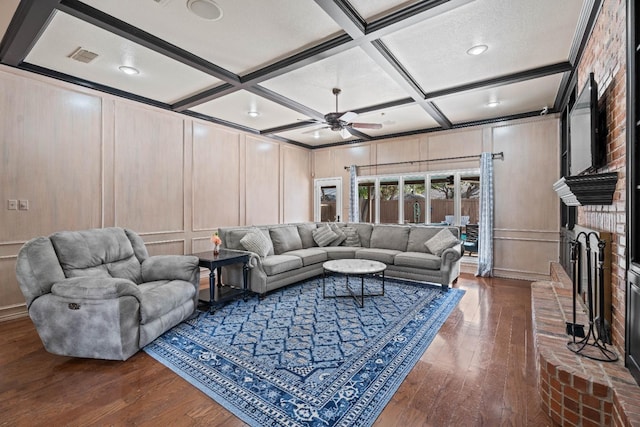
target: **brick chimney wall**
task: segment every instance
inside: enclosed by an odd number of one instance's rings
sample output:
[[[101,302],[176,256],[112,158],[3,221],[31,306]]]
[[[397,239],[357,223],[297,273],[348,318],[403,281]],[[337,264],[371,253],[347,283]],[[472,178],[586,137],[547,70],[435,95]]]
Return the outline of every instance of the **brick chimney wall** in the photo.
[[[606,140],[607,165],[597,172],[618,172],[618,181],[612,206],[587,206],[579,208],[577,223],[583,226],[613,233],[615,237],[612,247],[608,248],[612,255],[612,327],[613,343],[619,354],[624,355],[625,317],[625,291],[626,249],[625,244],[626,222],[626,210],[625,206],[626,194],[626,17],[626,2],[622,0],[604,0],[600,12],[577,69],[579,90],[583,87],[588,78],[589,73],[593,71],[598,87],[599,108],[606,108],[607,133]]]

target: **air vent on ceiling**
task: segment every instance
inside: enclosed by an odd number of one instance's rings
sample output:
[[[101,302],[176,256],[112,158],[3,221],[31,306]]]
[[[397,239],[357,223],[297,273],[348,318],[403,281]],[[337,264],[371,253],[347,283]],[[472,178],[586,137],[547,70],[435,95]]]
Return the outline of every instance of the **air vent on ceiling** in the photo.
[[[98,55],[98,54],[87,50],[80,47],[78,47],[73,53],[69,55],[69,59],[70,58],[83,63],[89,63],[95,59]]]

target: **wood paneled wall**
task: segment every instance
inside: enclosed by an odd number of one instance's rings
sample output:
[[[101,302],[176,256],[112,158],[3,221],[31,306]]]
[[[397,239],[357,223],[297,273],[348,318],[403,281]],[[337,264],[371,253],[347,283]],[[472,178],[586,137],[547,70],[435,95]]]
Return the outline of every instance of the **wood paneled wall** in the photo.
[[[313,155],[314,178],[342,177],[344,183],[348,183],[348,171],[344,171],[344,166],[434,159],[478,155],[483,151],[504,152],[504,160],[494,160],[495,219],[494,224],[494,274],[498,276],[531,280],[549,278],[550,262],[559,260],[559,199],[551,186],[559,178],[559,121],[557,117],[547,116],[465,129],[439,132],[409,137],[314,150]],[[359,168],[359,175],[370,175],[478,168],[480,162],[475,159],[436,161],[403,165]],[[343,219],[348,217],[348,186],[343,184]]]
[[[505,152],[505,161],[495,161],[496,214],[495,219],[495,275],[527,279],[546,278],[549,273],[549,262],[558,260],[559,201],[551,186],[559,175],[559,119],[550,116],[486,126],[321,149],[312,151],[245,133],[7,67],[0,67],[0,164],[2,168],[0,224],[0,320],[25,314],[24,300],[15,277],[15,259],[22,244],[33,237],[60,231],[112,226],[129,227],[141,233],[151,254],[191,253],[212,248],[208,238],[219,226],[306,221],[312,219],[313,178],[341,177],[348,184],[347,165],[382,163],[480,154],[484,151]],[[364,175],[478,167],[478,161],[440,161],[395,167],[375,167],[359,172]],[[29,211],[6,210],[8,199],[29,200]],[[343,186],[343,218],[347,218],[348,185]]]
[[[0,165],[2,169],[0,223],[0,321],[26,314],[24,301],[15,276],[15,261],[20,247],[31,238],[59,231],[114,226],[128,227],[139,232],[147,244],[150,254],[183,254],[211,249],[210,236],[220,226],[312,220],[311,151],[222,127],[210,123],[6,67],[0,67]],[[7,210],[8,199],[29,200],[29,211]]]

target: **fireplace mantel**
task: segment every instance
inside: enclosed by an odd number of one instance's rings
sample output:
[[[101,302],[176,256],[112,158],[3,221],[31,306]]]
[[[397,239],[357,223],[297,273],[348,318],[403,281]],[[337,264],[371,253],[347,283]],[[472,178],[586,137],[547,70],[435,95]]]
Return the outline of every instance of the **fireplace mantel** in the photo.
[[[552,185],[554,189],[562,200],[568,206],[601,205],[612,205],[613,198],[618,178],[617,172],[563,177]]]

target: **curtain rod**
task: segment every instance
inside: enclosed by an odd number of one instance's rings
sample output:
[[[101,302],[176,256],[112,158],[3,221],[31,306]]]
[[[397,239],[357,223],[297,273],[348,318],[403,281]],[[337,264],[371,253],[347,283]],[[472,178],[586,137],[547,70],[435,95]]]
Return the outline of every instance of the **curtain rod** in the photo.
[[[358,168],[381,166],[399,165],[438,161],[454,160],[473,159],[480,159],[481,155],[471,155],[467,156],[463,156],[432,159],[419,160],[398,162],[384,163],[364,165],[354,165]],[[504,155],[503,151],[498,153],[492,153],[492,159],[497,159],[504,160]],[[348,170],[351,166],[344,166],[344,170]]]

